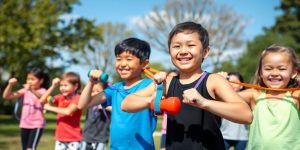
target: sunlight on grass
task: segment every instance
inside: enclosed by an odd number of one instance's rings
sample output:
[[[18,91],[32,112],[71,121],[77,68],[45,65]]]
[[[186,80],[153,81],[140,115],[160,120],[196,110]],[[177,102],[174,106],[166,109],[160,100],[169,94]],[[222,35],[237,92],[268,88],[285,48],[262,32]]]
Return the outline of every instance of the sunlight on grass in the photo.
[[[21,149],[20,137],[20,133],[19,122],[12,117],[13,116],[4,115],[0,115],[0,149],[10,150],[14,150]],[[54,135],[56,123],[56,118],[55,114],[51,113],[46,113],[45,117],[46,117],[47,124],[45,128],[39,144],[38,147],[39,150],[53,150],[54,148],[55,142]],[[160,136],[154,136],[155,146],[156,146],[156,150],[158,150],[160,145]],[[162,118],[158,117],[157,127],[156,131],[161,131]],[[84,125],[84,118],[82,115],[81,120],[81,126],[83,129]]]

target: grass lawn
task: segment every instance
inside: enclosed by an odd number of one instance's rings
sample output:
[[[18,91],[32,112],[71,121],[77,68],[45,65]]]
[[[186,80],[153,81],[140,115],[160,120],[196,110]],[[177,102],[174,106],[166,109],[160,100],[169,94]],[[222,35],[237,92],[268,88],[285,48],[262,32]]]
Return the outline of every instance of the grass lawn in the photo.
[[[4,115],[0,115],[0,150],[14,150],[21,149],[20,134],[20,130],[18,121],[13,118],[12,116]],[[56,122],[55,114],[50,113],[46,113],[45,118],[46,116],[47,123],[42,136],[39,144],[37,148],[40,150],[53,150],[55,142],[54,137],[55,124]],[[154,136],[155,144],[156,146],[156,150],[160,149],[159,148],[160,142],[160,136]],[[160,116],[158,119],[157,127],[157,131],[161,131],[161,127],[162,119]],[[81,127],[83,128],[84,126],[84,118],[82,115]]]

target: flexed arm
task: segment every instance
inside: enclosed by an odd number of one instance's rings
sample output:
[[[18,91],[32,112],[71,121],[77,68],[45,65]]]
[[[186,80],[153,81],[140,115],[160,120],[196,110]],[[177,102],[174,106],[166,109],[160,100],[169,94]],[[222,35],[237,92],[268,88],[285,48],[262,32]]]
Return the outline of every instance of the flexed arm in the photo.
[[[8,84],[5,89],[3,93],[3,98],[6,99],[14,99],[19,97],[20,95],[21,97],[21,93],[16,92],[12,92],[12,88],[17,84],[18,80],[15,78],[11,78],[10,80],[9,78]]]
[[[82,109],[93,106],[100,104],[106,101],[106,97],[104,93],[102,92],[99,93],[93,96],[92,95],[92,90],[94,85],[100,78],[103,72],[100,70],[91,70],[89,73],[89,79],[80,96],[78,105],[78,109]]]
[[[150,107],[150,103],[154,100],[156,93],[155,94],[156,84],[159,83],[160,83],[166,80],[167,77],[165,72],[159,72],[153,76],[153,78],[155,82],[152,82],[151,84],[144,88],[132,94],[129,94],[124,100],[121,105],[121,109],[124,111],[129,112],[137,112]]]
[[[40,98],[40,102],[43,104],[45,104],[47,100],[47,97],[51,95],[51,94],[55,89],[56,88],[59,86],[60,80],[59,78],[55,78],[52,80],[52,84],[48,89]]]
[[[234,91],[226,80],[222,77],[219,75],[214,74],[210,75],[207,81],[207,87],[209,94],[213,96],[217,100],[210,100],[205,98],[194,88],[189,89],[185,91],[184,90],[183,99],[184,97],[183,102],[199,108],[204,109],[221,117],[237,123],[248,124],[252,122],[252,113],[250,108],[244,100]]]

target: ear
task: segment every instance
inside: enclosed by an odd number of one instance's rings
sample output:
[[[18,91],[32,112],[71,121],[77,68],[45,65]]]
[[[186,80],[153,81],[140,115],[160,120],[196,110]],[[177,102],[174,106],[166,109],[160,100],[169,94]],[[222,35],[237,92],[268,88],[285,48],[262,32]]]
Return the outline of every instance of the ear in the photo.
[[[42,86],[42,83],[43,85],[44,79],[40,79],[39,82]]]
[[[142,62],[142,68],[145,69],[149,68],[149,59],[146,59],[146,60]]]
[[[75,85],[76,92],[77,91],[81,90],[79,88],[79,84],[77,82]]]
[[[206,47],[208,48],[203,49],[203,58],[205,58],[209,55],[210,51],[210,47]]]
[[[291,78],[294,79],[295,79],[298,74],[298,73],[297,69],[295,72],[294,70]]]

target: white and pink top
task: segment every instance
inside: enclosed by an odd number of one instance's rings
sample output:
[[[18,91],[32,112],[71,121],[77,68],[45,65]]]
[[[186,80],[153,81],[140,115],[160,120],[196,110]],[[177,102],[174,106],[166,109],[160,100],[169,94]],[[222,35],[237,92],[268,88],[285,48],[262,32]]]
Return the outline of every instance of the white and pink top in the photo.
[[[20,124],[20,128],[32,129],[37,128],[44,128],[46,123],[45,124],[45,119],[43,113],[43,105],[40,101],[39,98],[30,91],[24,88],[18,91],[18,92],[22,94],[23,96],[23,104],[21,117]],[[47,89],[41,88],[37,90],[38,93],[43,94],[47,91],[45,90]]]

